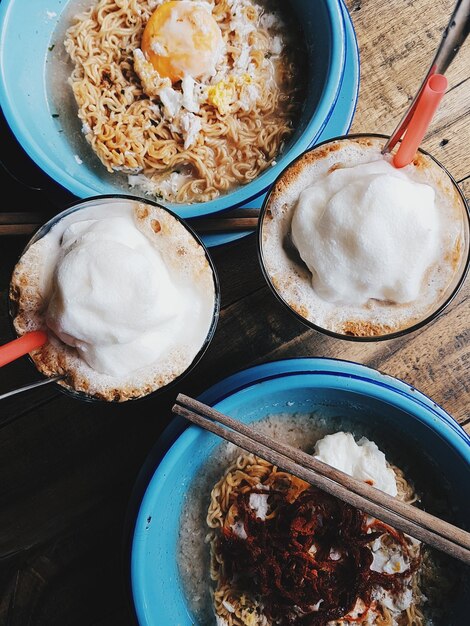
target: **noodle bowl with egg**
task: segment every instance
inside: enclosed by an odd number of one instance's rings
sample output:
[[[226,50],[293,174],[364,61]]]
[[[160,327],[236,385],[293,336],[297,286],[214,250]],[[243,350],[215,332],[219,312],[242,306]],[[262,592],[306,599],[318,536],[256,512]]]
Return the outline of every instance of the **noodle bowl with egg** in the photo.
[[[237,186],[251,181],[272,164],[292,134],[302,104],[304,92],[301,40],[291,19],[250,0],[217,0],[213,3],[188,0],[100,0],[95,6],[77,16],[66,34],[65,47],[75,66],[70,79],[84,136],[108,171],[127,173],[129,186],[171,202],[207,202]]]

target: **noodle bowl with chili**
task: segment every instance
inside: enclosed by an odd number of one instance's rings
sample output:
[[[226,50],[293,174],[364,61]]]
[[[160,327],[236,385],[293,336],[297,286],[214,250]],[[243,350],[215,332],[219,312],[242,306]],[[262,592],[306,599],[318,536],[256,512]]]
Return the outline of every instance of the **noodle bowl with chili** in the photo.
[[[265,461],[230,444],[221,444],[217,453],[194,484],[187,499],[180,529],[179,570],[197,623],[221,626],[346,626],[352,623],[364,626],[417,626],[445,624],[445,605],[457,574],[448,570],[449,564],[418,541],[311,486]],[[407,502],[422,506],[421,493],[403,470],[390,462],[373,441],[344,432],[348,425],[347,419],[295,414],[270,416],[257,423],[258,429],[315,455],[319,458]]]

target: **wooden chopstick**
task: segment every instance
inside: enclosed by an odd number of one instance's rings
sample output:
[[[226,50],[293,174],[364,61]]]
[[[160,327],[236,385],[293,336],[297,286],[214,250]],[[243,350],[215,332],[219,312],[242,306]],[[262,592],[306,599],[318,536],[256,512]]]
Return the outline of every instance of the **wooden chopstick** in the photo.
[[[221,220],[225,219],[240,218],[244,217],[251,218],[258,218],[260,213],[260,209],[256,208],[238,208],[226,210],[220,213],[216,213],[213,217]],[[204,218],[192,218],[195,220]]]
[[[253,208],[247,208],[245,209],[235,209],[216,214],[212,217],[193,218],[189,220],[190,223],[196,231],[200,233],[221,232],[236,232],[256,229],[258,222],[260,210]]]
[[[0,235],[31,235],[50,217],[38,212],[0,212]]]
[[[210,217],[192,218],[188,220],[192,227],[199,233],[232,232],[239,232],[249,230],[255,230],[257,226],[260,210],[252,208],[230,210]],[[31,234],[37,230],[39,226],[46,222],[50,217],[40,213],[28,212],[18,212],[0,213],[0,235],[20,235]]]
[[[225,233],[230,232],[237,232],[256,229],[258,222],[258,218],[207,218],[209,219],[198,218],[192,225],[196,232],[201,233],[221,232]]]
[[[179,394],[173,408],[173,412],[281,468],[376,518],[470,565],[470,533],[391,496],[319,461],[297,449],[272,439],[251,427],[241,423],[192,398]],[[220,424],[227,426],[233,430],[224,429]]]
[[[21,224],[1,225],[0,223],[0,235],[31,235],[39,228],[40,224]]]
[[[37,212],[0,212],[0,224],[4,225],[15,224],[15,225],[22,224],[37,224],[35,225],[43,224],[50,216],[43,213]]]

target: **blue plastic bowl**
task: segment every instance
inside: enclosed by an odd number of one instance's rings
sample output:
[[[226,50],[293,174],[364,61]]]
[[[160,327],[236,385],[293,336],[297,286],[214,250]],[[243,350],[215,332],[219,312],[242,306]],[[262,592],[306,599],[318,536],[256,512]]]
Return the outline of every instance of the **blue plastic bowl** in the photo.
[[[457,512],[457,523],[468,526],[470,514],[470,438],[447,413],[430,399],[406,383],[359,364],[329,359],[306,358],[277,361],[245,370],[217,384],[201,396],[201,400],[244,422],[255,422],[269,414],[307,412],[320,409],[326,417],[344,415],[360,429],[372,426],[381,436],[374,439],[385,451],[393,439],[395,449],[408,450],[412,465],[419,457],[421,470],[430,479],[442,484]],[[216,436],[194,426],[185,429],[182,421],[174,420],[153,452],[143,473],[151,476],[139,507],[132,540],[130,582],[135,612],[140,626],[156,626],[167,625],[190,626],[195,623],[191,617],[179,577],[176,559],[179,524],[184,498],[191,483],[220,442]],[[445,626],[465,624],[469,613],[464,594],[450,609]],[[164,453],[172,439],[174,444]]]
[[[18,141],[36,164],[53,179],[80,199],[95,195],[123,193],[123,189],[96,159],[89,159],[91,148],[77,131],[73,146],[68,132],[62,132],[61,121],[49,96],[46,76],[47,62],[58,52],[61,41],[55,41],[55,30],[62,14],[69,14],[74,0],[2,0],[0,7],[0,102],[6,119]],[[213,201],[189,205],[167,204],[179,216],[186,218],[207,214],[242,205],[265,192],[281,171],[295,158],[316,141],[333,112],[342,82],[345,62],[345,29],[340,0],[290,0],[293,9],[304,29],[309,55],[308,93],[303,113],[295,134],[275,166],[270,168],[253,181]],[[69,89],[68,85],[60,83],[55,89]]]

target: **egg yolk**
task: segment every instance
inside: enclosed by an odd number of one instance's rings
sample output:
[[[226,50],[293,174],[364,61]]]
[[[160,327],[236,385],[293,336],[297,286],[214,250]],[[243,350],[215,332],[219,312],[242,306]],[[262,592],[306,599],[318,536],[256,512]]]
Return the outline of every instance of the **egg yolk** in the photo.
[[[143,51],[147,58],[161,77],[170,79],[174,83],[180,80],[186,75],[196,78],[213,74],[223,48],[223,41],[220,28],[208,9],[192,2],[181,0],[167,2],[159,6],[152,14],[144,30],[141,45]]]

